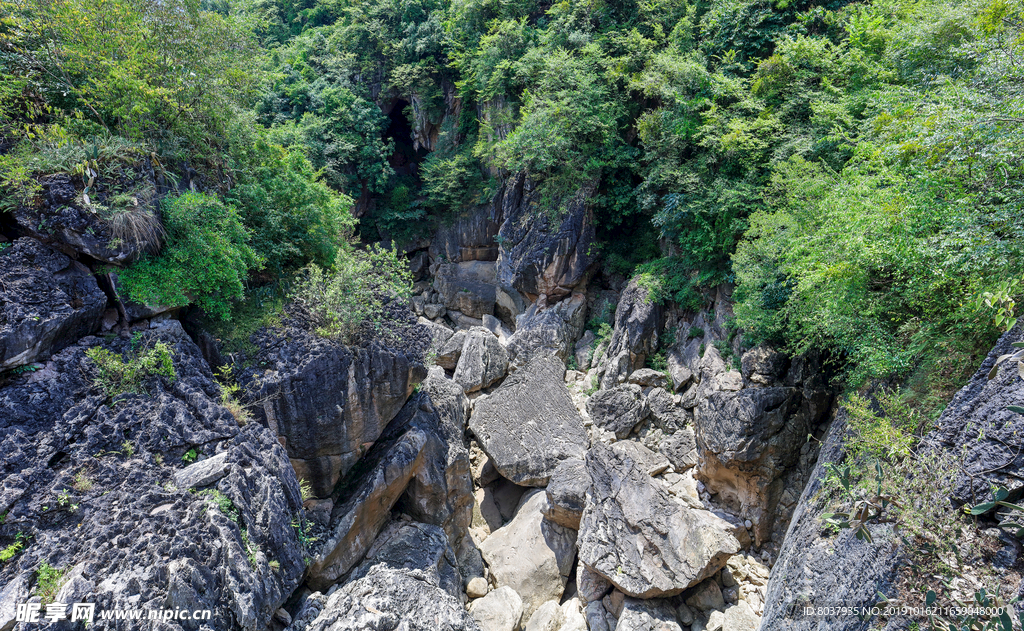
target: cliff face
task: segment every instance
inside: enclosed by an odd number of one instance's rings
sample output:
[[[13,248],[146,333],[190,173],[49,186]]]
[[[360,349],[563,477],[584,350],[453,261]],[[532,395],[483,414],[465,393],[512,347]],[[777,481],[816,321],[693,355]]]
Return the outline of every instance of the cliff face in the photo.
[[[832,423],[817,463],[795,511],[768,586],[768,600],[761,629],[818,629],[825,619],[832,629],[865,629],[869,623],[858,619],[804,615],[803,608],[836,606],[871,607],[879,601],[879,594],[892,598],[902,589],[903,570],[917,563],[902,524],[868,523],[872,541],[862,540],[850,528],[831,534],[822,523],[823,513],[834,511],[822,490],[829,466],[843,464],[844,445],[850,437],[842,414]],[[1023,465],[1017,436],[1024,427],[1024,417],[1006,408],[1024,404],[1024,390],[1015,364],[1002,365],[991,380],[989,375],[999,356],[1014,352],[1013,343],[1021,340],[1023,331],[1019,325],[1002,336],[968,384],[959,391],[921,442],[921,457],[947,464],[952,473],[946,490],[935,499],[942,508],[954,514],[962,505],[973,506],[990,499],[993,486],[1005,486],[1015,495],[1019,493]],[[966,579],[957,592],[961,598],[973,599],[976,588],[985,586],[990,592],[998,586],[1002,594],[1019,594],[1019,541],[983,524],[979,538],[987,539],[989,551],[981,557],[964,556],[956,572]],[[962,543],[955,532],[934,532],[936,542],[950,540]],[[887,628],[901,628],[910,622],[904,616],[886,620]],[[915,485],[936,483],[922,475]],[[987,576],[987,584],[974,583],[976,576]],[[927,587],[940,591],[938,582]]]

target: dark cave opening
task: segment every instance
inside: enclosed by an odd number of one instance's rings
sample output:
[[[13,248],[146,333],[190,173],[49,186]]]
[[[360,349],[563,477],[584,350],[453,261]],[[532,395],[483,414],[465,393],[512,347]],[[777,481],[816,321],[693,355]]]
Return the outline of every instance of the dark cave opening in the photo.
[[[390,138],[394,143],[394,150],[388,161],[398,177],[412,176],[418,179],[418,165],[428,153],[425,147],[414,148],[413,137],[413,129],[408,116],[409,101],[402,99],[396,99],[388,113],[389,125],[385,131],[385,138]]]

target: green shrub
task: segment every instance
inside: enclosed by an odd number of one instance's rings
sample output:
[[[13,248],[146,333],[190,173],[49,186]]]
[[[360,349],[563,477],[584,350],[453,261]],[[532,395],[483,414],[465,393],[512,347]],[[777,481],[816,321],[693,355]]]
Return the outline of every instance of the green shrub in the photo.
[[[146,256],[123,272],[120,277],[130,298],[138,302],[171,306],[184,306],[194,302],[212,317],[230,319],[232,300],[243,296],[243,282],[249,270],[260,267],[263,261],[248,244],[249,236],[234,208],[209,195],[198,193],[187,193],[164,201],[163,219],[167,234],[166,244],[159,256]]]
[[[352,201],[349,197],[335,192],[317,180],[317,173],[307,159],[300,152],[273,144],[258,136],[250,144],[235,150],[236,159],[246,166],[239,175],[239,182],[224,196],[225,202],[238,208],[240,218],[251,236],[249,244],[265,261],[267,271],[279,275],[286,270],[295,269],[311,262],[324,266],[332,265],[337,248],[351,232],[354,222],[350,213]]]
[[[384,307],[388,299],[408,300],[412,291],[412,276],[405,262],[392,250],[374,245],[362,251],[346,247],[339,250],[332,270],[312,264],[305,268],[292,294],[293,299],[308,312],[319,334],[348,343],[353,341],[361,326],[368,321],[379,335],[387,335],[384,325]]]
[[[102,389],[107,396],[112,398],[129,393],[144,394],[143,384],[147,378],[154,375],[160,375],[172,381],[176,378],[171,349],[163,342],[157,342],[150,348],[129,351],[126,357],[101,347],[93,347],[86,350],[86,356],[98,367],[98,373],[94,380],[94,384]]]

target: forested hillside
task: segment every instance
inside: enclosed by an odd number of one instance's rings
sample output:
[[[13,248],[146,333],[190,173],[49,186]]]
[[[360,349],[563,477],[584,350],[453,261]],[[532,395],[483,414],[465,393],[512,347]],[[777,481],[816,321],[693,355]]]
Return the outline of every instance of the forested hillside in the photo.
[[[143,300],[182,303],[192,299],[216,318],[230,318],[229,302],[312,261],[328,265],[353,230],[364,241],[409,242],[492,195],[505,174],[525,172],[538,184],[548,213],[557,214],[577,191],[590,188],[605,272],[641,276],[659,299],[694,308],[703,305],[702,290],[724,281],[736,282],[737,321],[751,344],[764,339],[797,352],[813,347],[832,350],[847,363],[853,380],[908,375],[924,362],[932,374],[952,372],[992,343],[994,310],[977,308],[975,297],[1021,275],[1022,12],[1017,2],[808,2],[804,1],[498,2],[411,0],[290,2],[263,0],[153,3],[127,0],[31,2],[4,0],[0,25],[3,206],[9,210],[38,194],[40,176],[66,172],[82,180],[88,207],[127,239],[142,239],[156,207],[164,208],[169,247],[140,261],[123,275],[129,293]],[[173,178],[193,173],[201,194],[177,197],[132,187],[128,174],[145,163]],[[124,183],[96,195],[87,182],[114,174]]]

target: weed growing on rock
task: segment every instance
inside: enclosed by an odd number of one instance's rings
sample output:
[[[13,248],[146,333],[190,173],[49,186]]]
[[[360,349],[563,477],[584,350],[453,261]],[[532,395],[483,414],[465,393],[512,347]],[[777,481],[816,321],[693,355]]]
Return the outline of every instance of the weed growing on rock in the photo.
[[[43,605],[51,603],[62,586],[64,582],[64,577],[67,572],[68,568],[57,568],[44,561],[37,570],[36,583],[36,595],[39,596]]]
[[[221,403],[232,415],[241,428],[252,421],[252,416],[247,407],[240,402],[240,398],[242,389],[234,379],[231,366],[226,365],[219,368],[216,373],[219,382],[221,387]]]
[[[190,448],[182,457],[182,461],[188,464],[195,462],[198,456],[197,452],[194,448]]]
[[[308,480],[304,479],[300,479],[300,489],[302,500],[305,501],[314,497],[311,484]]]
[[[84,469],[81,469],[74,475],[73,486],[78,492],[87,492],[93,488],[93,482]]]
[[[19,531],[14,542],[2,550],[0,550],[0,563],[5,563],[10,560],[22,551],[26,547],[27,536],[23,533]]]
[[[94,347],[87,350],[86,355],[98,369],[98,373],[94,380],[94,384],[102,389],[105,394],[112,399],[127,393],[144,394],[144,381],[150,376],[159,375],[173,381],[176,377],[171,349],[163,342],[157,342],[152,347],[129,352],[127,357],[101,347]]]

